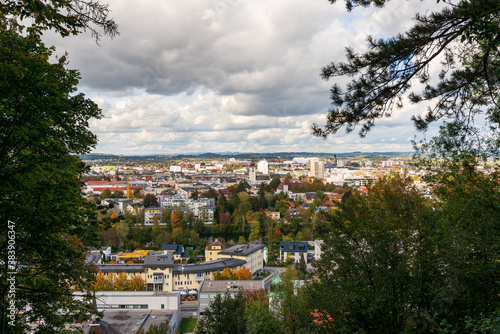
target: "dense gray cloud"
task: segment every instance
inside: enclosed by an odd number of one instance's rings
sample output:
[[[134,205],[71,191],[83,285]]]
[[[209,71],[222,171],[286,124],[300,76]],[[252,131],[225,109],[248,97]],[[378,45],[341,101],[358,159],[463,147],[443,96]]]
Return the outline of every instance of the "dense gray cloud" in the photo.
[[[365,139],[358,138],[356,134],[340,134],[326,141],[310,136],[310,126],[313,122],[322,124],[329,105],[329,90],[331,83],[322,81],[319,75],[321,68],[330,62],[343,60],[345,47],[350,45],[359,50],[365,49],[367,35],[389,37],[408,28],[415,13],[426,9],[426,5],[436,6],[435,1],[392,1],[382,10],[369,8],[346,12],[343,1],[332,6],[327,0],[296,0],[252,1],[234,0],[200,1],[196,0],[164,1],[112,0],[108,3],[113,17],[119,25],[121,35],[112,40],[103,39],[99,46],[88,36],[82,35],[63,39],[54,35],[46,35],[48,42],[57,46],[58,54],[67,49],[71,67],[80,69],[82,76],[80,89],[95,100],[103,110],[104,118],[91,122],[91,129],[99,136],[98,152],[133,154],[236,151],[312,151],[339,152],[356,150],[373,151],[410,150],[414,131],[409,119],[412,114],[421,113],[422,107],[410,106],[393,118],[381,120],[380,125]]]

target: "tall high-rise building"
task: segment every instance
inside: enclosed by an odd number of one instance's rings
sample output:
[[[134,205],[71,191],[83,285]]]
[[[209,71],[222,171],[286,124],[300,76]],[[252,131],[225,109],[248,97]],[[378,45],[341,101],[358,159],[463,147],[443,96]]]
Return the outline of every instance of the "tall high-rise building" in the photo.
[[[266,160],[263,160],[259,161],[257,166],[257,170],[263,174],[269,174],[268,163]]]
[[[319,158],[313,158],[311,159],[310,160],[310,177],[315,177],[320,179],[324,179],[324,165],[325,167],[324,161],[320,161]]]

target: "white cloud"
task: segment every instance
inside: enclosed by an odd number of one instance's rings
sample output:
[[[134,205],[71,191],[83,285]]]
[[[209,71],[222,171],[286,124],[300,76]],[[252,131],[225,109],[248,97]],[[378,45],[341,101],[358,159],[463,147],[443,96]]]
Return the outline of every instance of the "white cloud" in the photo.
[[[367,139],[359,139],[356,133],[340,133],[326,141],[310,136],[311,123],[323,124],[329,104],[330,83],[320,79],[320,69],[332,61],[343,61],[345,47],[350,45],[359,50],[365,49],[367,35],[388,37],[407,29],[415,12],[425,10],[429,2],[389,1],[385,9],[359,8],[348,14],[341,1],[334,5],[325,0],[296,0],[254,1],[232,0],[202,1],[193,0],[173,1],[150,1],[112,0],[108,4],[122,34],[113,40],[103,39],[99,48],[89,36],[62,38],[49,33],[46,37],[49,43],[58,46],[58,53],[69,51],[70,67],[80,69],[83,79],[80,86],[103,110],[104,118],[91,121],[91,129],[98,135],[100,142],[96,150],[100,152],[136,154],[212,151],[331,151],[409,149],[408,134],[415,133],[409,116],[422,112],[422,107],[409,106],[389,119],[382,119]]]

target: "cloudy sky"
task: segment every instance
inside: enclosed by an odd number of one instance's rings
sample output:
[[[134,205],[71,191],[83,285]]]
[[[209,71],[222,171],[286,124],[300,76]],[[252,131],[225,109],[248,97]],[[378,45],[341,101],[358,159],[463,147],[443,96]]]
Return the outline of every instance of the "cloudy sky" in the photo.
[[[392,118],[380,120],[374,130],[363,140],[356,133],[346,134],[344,130],[326,140],[311,136],[311,123],[323,124],[330,104],[329,90],[332,83],[320,79],[320,69],[332,61],[343,61],[345,46],[351,46],[358,50],[364,50],[367,36],[390,37],[412,25],[413,14],[436,8],[436,0],[415,1],[391,0],[384,9],[359,8],[348,14],[343,1],[333,5],[326,0],[210,0],[110,0],[111,15],[119,25],[120,36],[113,39],[103,38],[98,46],[89,34],[65,38],[48,34],[45,41],[56,46],[58,54],[69,52],[69,67],[79,69],[82,76],[79,89],[100,105],[104,118],[91,121],[91,129],[98,135],[99,143],[94,152],[118,154],[160,154],[206,152],[261,152],[300,151],[336,153],[358,151],[411,151],[411,141],[416,134],[410,119],[411,115],[424,112],[425,107],[406,104],[404,111],[394,114]]]

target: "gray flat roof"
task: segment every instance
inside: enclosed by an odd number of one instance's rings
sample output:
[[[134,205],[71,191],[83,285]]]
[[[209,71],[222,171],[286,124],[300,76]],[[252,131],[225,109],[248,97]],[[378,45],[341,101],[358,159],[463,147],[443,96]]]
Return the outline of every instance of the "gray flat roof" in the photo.
[[[174,261],[173,254],[170,253],[164,254],[160,251],[156,251],[158,252],[149,252],[146,256],[144,260],[144,267],[161,268],[173,268],[174,266]]]
[[[227,259],[222,259],[201,263],[187,264],[180,266],[176,266],[173,271],[173,274],[193,273],[197,273],[212,272],[219,270],[220,272],[226,268],[233,268],[244,265],[248,261],[231,258]]]
[[[308,242],[302,241],[304,242],[288,241],[280,241],[279,245],[281,250],[284,252],[307,252],[308,250]]]
[[[104,315],[102,320],[108,322],[109,325],[120,332],[120,333],[129,334],[136,324],[144,314],[150,313],[148,320],[144,323],[143,327],[146,332],[152,324],[159,324],[170,320],[173,315],[173,311],[165,310],[149,310],[145,309],[141,310],[107,310],[109,309],[103,311]]]
[[[247,256],[259,250],[264,248],[266,246],[263,244],[238,244],[220,252],[220,254],[227,255],[243,256]]]
[[[101,271],[105,273],[116,273],[125,272],[140,273],[144,272],[144,268],[142,264],[103,264],[97,266],[97,271]]]
[[[241,289],[246,290],[259,289],[263,289],[263,280],[259,281],[249,280],[239,280],[235,281],[217,280],[212,280],[208,281],[204,281],[200,289],[200,293],[203,292],[237,292]]]

